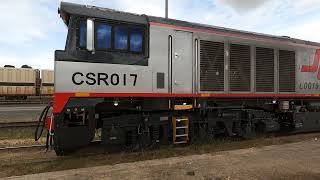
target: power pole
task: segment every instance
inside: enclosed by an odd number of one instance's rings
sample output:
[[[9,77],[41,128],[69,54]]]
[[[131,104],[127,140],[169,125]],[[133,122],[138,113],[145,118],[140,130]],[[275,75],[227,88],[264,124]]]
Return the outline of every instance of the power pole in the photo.
[[[168,0],[165,0],[165,18],[168,18]]]

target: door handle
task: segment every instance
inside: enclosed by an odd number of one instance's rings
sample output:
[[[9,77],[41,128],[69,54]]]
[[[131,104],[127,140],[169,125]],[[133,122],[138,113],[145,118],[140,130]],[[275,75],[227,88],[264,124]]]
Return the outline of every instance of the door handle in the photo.
[[[174,55],[175,58],[177,59],[179,56],[177,52],[175,52]]]
[[[174,81],[174,84],[177,85],[183,85],[185,83],[182,81]]]

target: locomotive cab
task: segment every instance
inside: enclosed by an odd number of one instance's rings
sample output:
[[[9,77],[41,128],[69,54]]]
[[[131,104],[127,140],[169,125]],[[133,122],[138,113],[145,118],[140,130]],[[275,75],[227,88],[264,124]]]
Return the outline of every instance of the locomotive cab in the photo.
[[[121,112],[121,109],[130,111],[138,106],[133,103],[127,103],[132,95],[131,92],[135,93],[150,92],[152,89],[152,84],[147,83],[152,80],[152,71],[148,68],[149,48],[149,28],[146,16],[135,15],[131,15],[111,10],[101,10],[95,7],[85,6],[62,2],[59,11],[61,17],[68,28],[68,32],[65,50],[57,50],[55,53],[55,102],[54,106],[55,122],[55,149],[58,154],[62,154],[65,150],[72,149],[89,144],[93,139],[95,134],[95,130],[102,127],[102,118],[109,116],[110,111],[114,111]],[[120,105],[115,105],[119,98],[116,93],[123,93]]]

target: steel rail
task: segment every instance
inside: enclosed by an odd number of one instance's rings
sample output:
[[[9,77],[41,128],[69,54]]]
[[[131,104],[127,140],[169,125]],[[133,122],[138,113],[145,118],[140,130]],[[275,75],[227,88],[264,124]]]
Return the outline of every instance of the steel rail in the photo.
[[[13,146],[9,147],[11,146],[6,147],[2,147],[0,148],[0,152],[3,151],[10,151],[19,150],[23,150],[31,148],[37,149],[38,148],[45,148],[45,145],[27,145],[25,146]]]
[[[36,126],[38,122],[36,121],[27,121],[25,122],[0,122],[0,128],[8,128],[23,127],[34,127]]]

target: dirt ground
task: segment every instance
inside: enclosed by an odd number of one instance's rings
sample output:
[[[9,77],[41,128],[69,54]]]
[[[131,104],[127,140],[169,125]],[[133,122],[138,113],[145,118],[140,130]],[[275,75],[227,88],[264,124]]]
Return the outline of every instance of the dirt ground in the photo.
[[[308,141],[279,145],[268,146],[260,148],[253,148],[221,152],[212,154],[193,155],[184,157],[178,157],[121,164],[78,169],[31,175],[9,178],[10,179],[101,179],[190,179],[320,179],[320,141],[316,140],[310,140]]]
[[[107,166],[106,159],[113,159],[115,155],[90,156],[89,160],[80,156],[70,157],[56,157],[51,153],[47,154],[47,158],[38,158],[36,161],[33,156],[22,157],[18,155],[19,153],[0,154],[0,159],[13,162],[1,165],[1,169],[5,169],[9,167],[20,169],[19,164],[28,162],[31,159],[38,162],[29,165],[35,165],[34,169],[41,168],[41,164],[46,161],[57,162],[54,166],[62,166],[62,170],[66,165],[83,164],[76,169],[62,171],[51,172],[8,178],[9,179],[107,179],[187,179],[216,179],[309,179],[320,179],[320,143],[319,134],[311,135],[306,135],[292,136],[284,138],[289,143],[267,146],[258,146],[244,149],[225,151],[219,151],[191,153],[197,155],[187,155],[185,148],[195,148],[190,146],[181,148],[170,148],[174,151],[178,157],[173,157],[158,159],[150,158],[154,160],[145,160],[144,156],[135,154],[137,160],[130,161],[132,154],[121,154],[125,160],[119,161],[114,161]],[[103,161],[104,158],[104,163],[89,167],[90,161]],[[22,162],[17,162],[12,159],[18,160],[20,157]],[[298,142],[292,142],[295,136]],[[35,151],[33,155],[39,155],[39,152]],[[26,169],[28,164],[24,164]],[[13,175],[16,171],[12,170]],[[273,138],[277,140],[282,138]],[[260,141],[269,141],[264,139]],[[35,170],[30,173],[35,173]],[[240,147],[239,144],[235,144]]]

